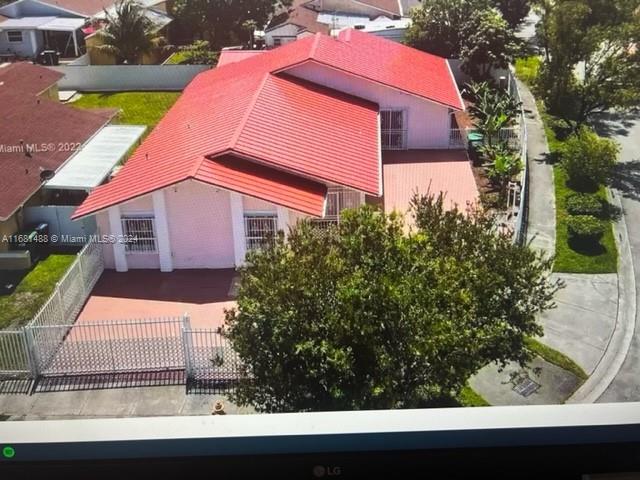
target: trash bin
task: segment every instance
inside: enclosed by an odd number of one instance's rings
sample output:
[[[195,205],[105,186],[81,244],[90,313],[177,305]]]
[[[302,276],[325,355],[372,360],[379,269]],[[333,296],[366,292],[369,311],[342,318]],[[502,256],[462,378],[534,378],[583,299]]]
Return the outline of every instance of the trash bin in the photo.
[[[57,51],[53,50],[43,50],[39,56],[40,64],[50,66],[55,66],[59,65],[59,55]]]
[[[470,132],[468,135],[468,147],[469,155],[474,165],[480,165],[480,155],[479,151],[483,145],[483,135],[477,132]]]

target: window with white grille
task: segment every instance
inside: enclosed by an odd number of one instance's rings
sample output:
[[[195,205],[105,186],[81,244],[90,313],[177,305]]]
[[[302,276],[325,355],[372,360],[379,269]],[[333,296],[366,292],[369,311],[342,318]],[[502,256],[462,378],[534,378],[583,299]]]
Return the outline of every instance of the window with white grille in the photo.
[[[382,148],[388,150],[397,150],[406,149],[407,138],[407,134],[405,118],[405,112],[402,110],[381,110],[380,114],[381,118],[381,140]]]
[[[268,242],[272,242],[277,232],[277,214],[268,214],[248,213],[244,215],[245,229],[246,247],[247,251],[262,248],[268,245]]]
[[[123,233],[125,237],[125,251],[128,253],[153,253],[157,251],[156,237],[155,232],[154,217],[149,215],[142,216],[125,216],[121,217]]]
[[[23,41],[23,35],[22,31],[7,31],[7,35],[9,43],[22,43]]]
[[[346,209],[355,208],[362,204],[362,194],[357,191],[348,189],[341,187],[330,187],[328,190],[325,214],[325,218],[338,220],[342,211]]]

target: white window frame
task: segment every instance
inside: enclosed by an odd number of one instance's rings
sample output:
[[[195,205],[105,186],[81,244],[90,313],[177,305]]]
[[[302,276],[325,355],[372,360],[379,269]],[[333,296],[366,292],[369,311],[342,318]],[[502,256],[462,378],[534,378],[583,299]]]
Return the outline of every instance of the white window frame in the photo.
[[[23,43],[24,41],[24,35],[23,31],[19,30],[8,30],[7,33],[7,39],[9,43]],[[13,40],[11,37],[12,34],[19,34],[21,39],[17,40]]]
[[[130,254],[143,254],[158,253],[158,245],[155,215],[151,213],[137,213],[133,214],[125,214],[121,215],[122,232],[124,236],[125,253]],[[146,229],[146,232],[142,231],[137,228],[131,228],[130,222],[138,222],[138,226],[142,227],[144,222],[151,221],[151,229]],[[140,235],[138,240],[130,240],[130,237],[137,237]]]
[[[278,231],[278,217],[277,212],[244,211],[243,215],[244,229],[244,237],[247,252],[259,249],[265,244],[268,236],[271,235],[275,238]],[[249,222],[255,220],[270,222],[274,229],[268,231],[266,230],[260,235],[250,235],[250,227]]]
[[[381,146],[382,150],[403,150],[407,149],[407,117],[406,110],[395,108],[382,108],[380,111],[380,116]],[[394,113],[400,113],[402,122],[401,128],[391,129],[383,129],[383,117],[386,115],[391,115]],[[396,145],[392,142],[392,139],[398,139],[400,143]]]

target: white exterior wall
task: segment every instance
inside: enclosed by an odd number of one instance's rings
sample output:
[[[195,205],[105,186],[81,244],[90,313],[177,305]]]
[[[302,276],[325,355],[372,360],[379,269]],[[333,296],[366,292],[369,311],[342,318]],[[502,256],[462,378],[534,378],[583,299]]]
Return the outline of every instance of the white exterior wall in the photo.
[[[265,33],[265,43],[267,47],[272,48],[274,45],[274,37],[281,37],[283,44],[296,40],[298,36],[298,27],[294,25],[290,24],[286,24],[275,28]]]
[[[9,53],[9,52],[22,57],[34,57],[43,46],[43,32],[36,30],[9,29],[7,30],[0,31],[0,52],[5,53]],[[22,32],[22,42],[9,42],[8,37],[8,31],[18,31]]]
[[[168,220],[169,236],[173,258],[174,269],[197,268],[232,268],[235,264],[229,192],[200,182],[190,180],[165,189],[165,198]]]
[[[312,3],[322,11],[327,12],[338,12],[365,15],[376,17],[382,15],[386,15],[390,16],[391,14],[363,4],[357,3],[351,0],[316,0]]]
[[[109,224],[109,217],[107,211],[103,211],[96,214],[97,229],[98,235],[109,235],[111,232]],[[109,245],[105,244],[102,250],[103,254],[104,266],[107,269],[115,269],[115,264],[113,248]]]
[[[450,117],[448,108],[426,100],[350,75],[328,67],[310,62],[290,69],[286,73],[375,102],[383,109],[391,108],[405,110],[406,114],[408,135],[407,141],[408,149],[448,148],[449,144]]]
[[[173,269],[204,268],[233,268],[236,264],[232,220],[231,197],[232,193],[200,182],[189,180],[163,190]],[[285,231],[305,215],[253,197],[241,196],[241,213],[250,212],[272,212],[279,215],[279,227]],[[126,257],[128,269],[160,269],[159,254],[127,253]],[[152,195],[148,195],[120,205],[120,214],[154,214]],[[107,210],[96,214],[97,229],[100,235],[112,234]],[[104,248],[103,253],[105,268],[115,269],[115,261],[113,248]],[[156,218],[156,230],[159,225]],[[240,241],[245,242],[244,235]]]

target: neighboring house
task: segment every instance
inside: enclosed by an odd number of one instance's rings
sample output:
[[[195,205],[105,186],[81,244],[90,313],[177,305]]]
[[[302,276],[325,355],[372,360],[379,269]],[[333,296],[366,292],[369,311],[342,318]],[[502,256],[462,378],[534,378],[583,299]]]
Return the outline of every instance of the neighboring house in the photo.
[[[344,28],[355,28],[399,42],[403,39],[405,31],[410,24],[409,15],[410,8],[420,5],[419,0],[294,0],[291,6],[274,17],[265,30],[265,45],[269,48],[273,48],[318,32],[336,34]]]
[[[122,271],[141,267],[166,271],[188,268],[228,268],[243,264],[247,250],[257,248],[278,229],[286,230],[300,218],[311,217],[320,222],[338,222],[342,209],[370,202],[384,205],[384,209],[405,211],[414,191],[446,192],[449,205],[476,202],[478,193],[465,149],[451,150],[451,116],[465,107],[445,59],[349,28],[335,38],[320,34],[242,59],[235,51],[222,51],[220,67],[199,74],[112,181],[94,190],[72,216],[77,219],[96,216],[100,233],[138,239],[134,242],[118,242],[104,249],[106,267]]]
[[[87,45],[95,35],[97,23],[91,24],[92,19],[101,19],[104,15],[104,10],[114,9],[115,0],[18,0],[0,8],[0,55],[12,55],[22,58],[34,58],[43,50],[51,49],[60,52],[62,57],[71,58],[78,57],[86,53]],[[143,0],[142,2],[147,8],[149,18],[162,29],[172,20],[166,13],[166,0]]]
[[[95,233],[95,223],[92,219],[82,222],[71,222],[70,215],[87,196],[87,192],[104,182],[120,159],[135,143],[144,131],[145,127],[108,125],[118,111],[111,109],[83,110],[57,102],[57,83],[63,75],[50,69],[25,62],[0,65],[0,172],[0,238],[13,234],[32,224],[45,221],[51,225],[51,233],[81,235],[85,233]],[[0,244],[0,252],[6,251],[10,245],[3,240]]]
[[[42,203],[42,186],[49,172],[56,172],[76,151],[70,148],[58,148],[59,144],[82,145],[108,123],[113,113],[93,113],[66,106],[50,98],[55,97],[56,83],[63,75],[46,68],[26,63],[16,63],[0,67],[0,104],[2,108],[2,127],[0,131],[0,166],[2,173],[0,177],[0,236],[14,234],[23,227],[22,208],[26,205]],[[8,243],[0,242],[0,252],[8,249]]]

